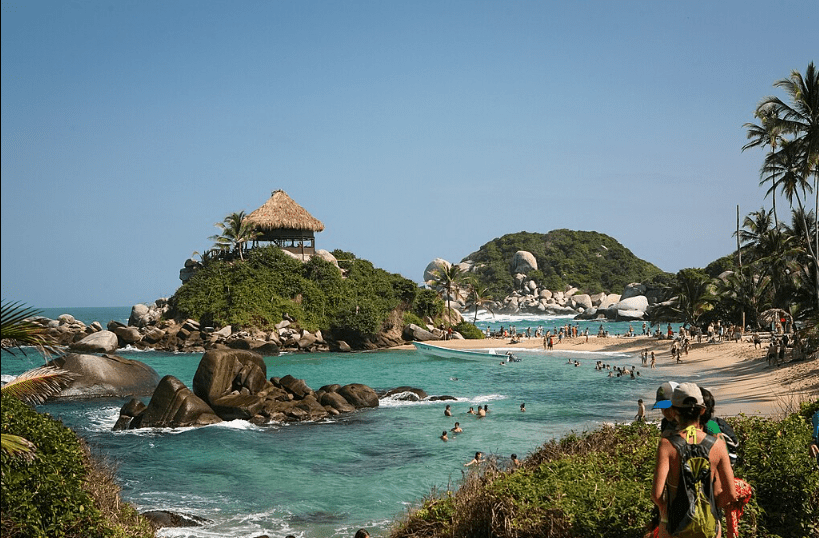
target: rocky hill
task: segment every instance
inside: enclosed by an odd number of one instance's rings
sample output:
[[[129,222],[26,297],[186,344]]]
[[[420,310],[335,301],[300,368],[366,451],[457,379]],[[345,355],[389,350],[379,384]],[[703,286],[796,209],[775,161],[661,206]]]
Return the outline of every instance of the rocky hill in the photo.
[[[461,261],[471,266],[481,285],[498,295],[505,295],[519,288],[521,279],[515,275],[523,274],[536,281],[540,287],[561,291],[571,285],[586,293],[612,292],[619,293],[629,284],[635,282],[647,283],[666,274],[656,266],[639,258],[613,238],[599,232],[558,229],[545,234],[525,232],[504,235],[485,244]],[[522,259],[514,255],[520,251],[531,253],[534,262]]]
[[[643,319],[646,307],[661,300],[662,290],[674,277],[654,265],[639,258],[613,238],[602,233],[559,229],[545,234],[525,232],[504,235],[485,244],[458,264],[466,280],[486,291],[495,301],[492,306],[496,312],[563,315],[580,314],[593,317],[601,316],[618,319]],[[425,281],[434,281],[436,270],[452,265],[445,260],[438,259],[428,264],[424,277]],[[451,297],[457,308],[469,309],[469,295],[462,290],[457,297]],[[618,304],[628,299],[628,303]]]

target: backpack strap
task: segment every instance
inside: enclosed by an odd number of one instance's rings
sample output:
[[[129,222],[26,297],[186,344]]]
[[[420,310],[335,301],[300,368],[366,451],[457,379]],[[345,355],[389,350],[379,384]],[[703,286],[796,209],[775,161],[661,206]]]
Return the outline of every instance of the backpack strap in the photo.
[[[675,448],[680,455],[682,450],[688,443],[679,435],[674,434],[668,439]],[[710,454],[710,451],[718,438],[707,433],[705,437],[699,444],[705,448],[706,452]]]

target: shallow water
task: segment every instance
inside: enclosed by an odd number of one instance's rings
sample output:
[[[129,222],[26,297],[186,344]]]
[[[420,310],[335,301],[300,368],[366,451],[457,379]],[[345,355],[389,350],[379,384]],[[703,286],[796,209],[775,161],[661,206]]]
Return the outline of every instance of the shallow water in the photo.
[[[389,523],[435,488],[454,487],[477,450],[506,462],[513,452],[523,457],[548,440],[574,430],[589,429],[603,422],[632,420],[638,398],[650,399],[661,380],[647,369],[639,379],[611,378],[593,368],[597,359],[616,365],[639,365],[639,357],[622,354],[571,353],[515,350],[522,361],[501,366],[497,360],[430,359],[411,350],[345,354],[290,354],[265,359],[269,377],[291,374],[316,389],[325,384],[364,383],[380,391],[403,385],[419,387],[431,395],[452,395],[455,402],[404,402],[384,399],[378,409],[364,410],[321,423],[257,426],[238,421],[200,428],[111,432],[124,400],[112,399],[44,405],[42,409],[59,418],[86,438],[97,452],[115,463],[125,498],[141,510],[166,509],[189,513],[211,520],[205,527],[162,530],[160,536],[205,537],[283,536],[287,534],[310,538],[351,536],[357,528],[367,527],[374,536],[385,535]],[[148,363],[161,375],[172,374],[190,386],[201,355],[127,351],[118,354]],[[9,357],[3,353],[2,372],[4,379],[40,364],[38,357]],[[489,405],[489,416],[480,419],[466,413],[470,406]],[[438,438],[443,430],[451,429],[458,420],[465,432],[451,435],[446,444]],[[451,403],[454,417],[444,417],[445,403]],[[625,331],[627,324],[610,324],[609,329]],[[567,363],[568,358],[580,360],[579,368]],[[551,319],[549,325],[569,322]],[[526,413],[519,411],[525,401]]]

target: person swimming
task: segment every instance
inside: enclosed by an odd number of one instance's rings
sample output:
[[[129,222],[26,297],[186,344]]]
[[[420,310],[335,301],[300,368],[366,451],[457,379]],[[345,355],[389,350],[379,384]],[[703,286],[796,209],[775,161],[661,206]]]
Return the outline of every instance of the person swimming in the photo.
[[[469,466],[482,463],[484,461],[482,458],[483,453],[479,451],[475,453],[475,457],[469,462],[463,465],[465,466]]]
[[[450,431],[454,433],[462,433],[463,431],[461,427],[460,426],[459,422],[455,422],[455,424],[453,428]]]

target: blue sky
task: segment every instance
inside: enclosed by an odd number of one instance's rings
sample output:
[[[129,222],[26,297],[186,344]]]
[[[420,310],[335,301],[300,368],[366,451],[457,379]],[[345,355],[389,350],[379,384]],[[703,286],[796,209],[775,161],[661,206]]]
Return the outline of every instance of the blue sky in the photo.
[[[733,249],[737,204],[743,215],[770,204],[757,184],[763,150],[740,152],[755,106],[764,96],[777,93],[772,83],[818,60],[819,2],[805,1],[584,2],[374,1],[34,1],[2,3],[2,297],[40,307],[125,306],[174,294],[184,259],[210,248],[215,223],[232,211],[253,211],[281,188],[327,227],[317,238],[317,248],[349,250],[385,269],[419,281],[426,264],[437,256],[457,262],[491,239],[519,231],[544,232],[559,228],[600,231],[614,237],[638,256],[668,271],[704,266]]]

